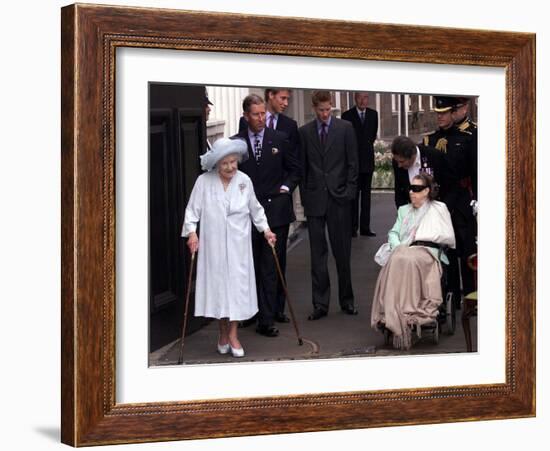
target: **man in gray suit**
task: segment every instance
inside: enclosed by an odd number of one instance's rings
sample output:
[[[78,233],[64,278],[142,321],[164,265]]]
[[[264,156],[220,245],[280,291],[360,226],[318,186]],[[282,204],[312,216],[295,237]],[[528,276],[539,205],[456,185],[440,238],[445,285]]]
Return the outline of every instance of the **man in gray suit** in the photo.
[[[358,167],[357,142],[352,124],[331,116],[332,105],[330,91],[317,91],[311,96],[316,119],[300,128],[299,132],[301,140],[304,176],[300,191],[308,225],[311,253],[311,262],[313,311],[307,319],[317,320],[327,315],[329,307],[330,285],[327,261],[328,249],[325,233],[327,227],[331,247],[336,263],[338,275],[338,294],[340,306],[344,313],[354,315],[358,313],[355,307],[351,279],[350,259],[351,251],[351,214],[352,202],[356,195]]]

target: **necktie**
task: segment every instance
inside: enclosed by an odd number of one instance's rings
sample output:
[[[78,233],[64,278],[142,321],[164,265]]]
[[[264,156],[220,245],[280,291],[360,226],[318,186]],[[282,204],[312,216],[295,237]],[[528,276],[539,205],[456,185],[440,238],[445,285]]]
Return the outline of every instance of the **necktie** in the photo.
[[[365,112],[363,111],[361,111],[360,114],[361,123],[364,124],[365,114]]]
[[[270,115],[270,118],[268,126],[269,128],[274,129],[274,115]]]
[[[323,122],[321,125],[322,125],[320,136],[321,144],[325,145],[327,137],[327,124]]]
[[[260,157],[261,159],[262,146],[259,135],[258,134],[254,134],[255,139],[254,146],[254,153],[256,161],[256,163],[259,163]]]

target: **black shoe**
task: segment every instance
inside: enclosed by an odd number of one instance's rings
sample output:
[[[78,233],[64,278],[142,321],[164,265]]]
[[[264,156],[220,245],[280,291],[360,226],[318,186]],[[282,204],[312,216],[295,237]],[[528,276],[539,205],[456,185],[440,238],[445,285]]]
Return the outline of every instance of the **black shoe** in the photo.
[[[342,312],[343,312],[349,315],[358,315],[358,310],[353,306],[347,306],[341,308]]]
[[[289,323],[290,321],[289,317],[287,316],[283,313],[278,313],[276,314],[275,315],[275,321],[281,323]]]
[[[256,318],[255,316],[251,318],[243,321],[240,321],[238,325],[238,328],[245,328],[251,326],[251,325],[256,323]]]
[[[317,320],[323,317],[327,316],[327,312],[323,310],[319,309],[315,308],[312,313],[308,316],[308,320]]]
[[[279,335],[279,330],[273,326],[264,326],[258,325],[256,329],[256,332],[261,335],[268,337],[275,337]]]
[[[357,237],[358,235],[357,231],[352,231],[352,232],[351,236],[353,237]]]
[[[369,230],[365,232],[361,232],[362,237],[363,236],[367,236],[372,237],[376,236],[376,233],[369,229]]]

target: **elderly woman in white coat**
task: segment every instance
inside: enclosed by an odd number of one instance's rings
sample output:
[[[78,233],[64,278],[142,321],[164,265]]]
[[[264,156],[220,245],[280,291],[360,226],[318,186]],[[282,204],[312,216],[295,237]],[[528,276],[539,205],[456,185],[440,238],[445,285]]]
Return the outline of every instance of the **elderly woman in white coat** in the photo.
[[[455,238],[449,211],[444,203],[434,200],[437,196],[437,189],[430,175],[421,172],[412,179],[409,189],[410,203],[399,207],[397,221],[388,234],[388,243],[383,244],[374,259],[383,266],[377,280],[371,314],[371,326],[376,329],[382,324],[393,334],[393,347],[400,349],[409,349],[412,344],[412,326],[427,324],[437,318],[439,306],[442,302],[441,276],[442,272],[441,263],[449,263],[444,251],[445,247],[455,248]]]
[[[244,350],[238,338],[238,323],[255,315],[258,310],[251,241],[251,223],[262,233],[271,246],[276,243],[276,236],[270,231],[264,210],[256,198],[251,180],[248,176],[237,169],[238,163],[249,156],[247,145],[243,140],[222,138],[216,141],[211,149],[201,157],[201,167],[208,172],[200,175],[196,181],[186,208],[182,236],[189,238],[187,244],[192,254],[198,251],[195,299],[195,315],[219,319],[219,333],[217,349],[220,354],[230,353],[235,357],[244,357]],[[200,247],[196,228],[200,222]]]

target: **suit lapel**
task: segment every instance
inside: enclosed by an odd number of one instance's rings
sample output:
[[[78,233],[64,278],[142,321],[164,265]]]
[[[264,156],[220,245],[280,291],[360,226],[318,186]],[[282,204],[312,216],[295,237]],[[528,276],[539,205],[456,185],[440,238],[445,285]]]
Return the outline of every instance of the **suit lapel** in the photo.
[[[322,156],[323,153],[323,149],[320,140],[319,134],[317,128],[317,124],[316,120],[312,120],[314,121],[310,123],[309,132],[310,141],[316,149]]]
[[[356,107],[354,107],[352,111],[353,111],[353,120],[359,129],[363,129],[366,122],[366,119],[365,122],[361,123],[361,119],[358,112]]]
[[[273,144],[273,140],[271,134],[271,129],[267,128],[265,128],[264,133],[262,144],[262,155],[260,161],[260,165],[262,162],[265,164],[267,163],[269,159],[272,152]]]
[[[328,126],[328,131],[327,140],[324,147],[323,152],[326,153],[331,146],[335,138],[337,126],[337,123],[334,118],[331,118],[331,122],[329,128]]]
[[[248,133],[248,127],[243,137],[245,140],[247,144],[249,156],[249,160],[251,161],[255,161],[255,155],[254,155],[252,143],[250,141]]]
[[[280,131],[282,131],[282,124],[281,126],[282,120],[281,120],[283,116],[282,114],[279,114],[276,124],[275,128],[273,129]]]
[[[247,144],[248,151],[249,157],[247,161],[243,165],[245,169],[244,173],[245,172],[254,180],[256,176],[257,169],[257,165],[256,165],[254,153],[252,148],[252,144],[249,139],[248,132],[248,128],[239,135],[242,139],[244,139]]]

